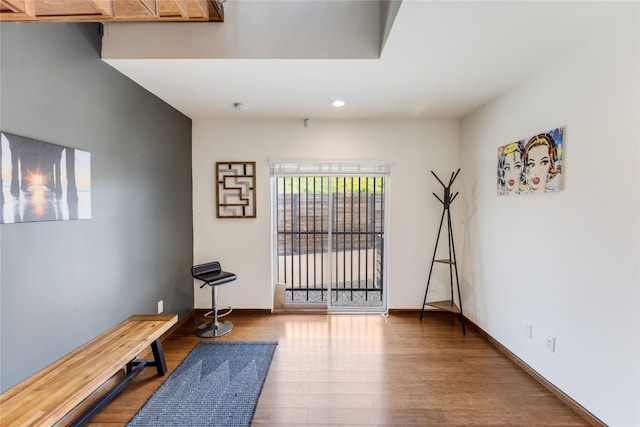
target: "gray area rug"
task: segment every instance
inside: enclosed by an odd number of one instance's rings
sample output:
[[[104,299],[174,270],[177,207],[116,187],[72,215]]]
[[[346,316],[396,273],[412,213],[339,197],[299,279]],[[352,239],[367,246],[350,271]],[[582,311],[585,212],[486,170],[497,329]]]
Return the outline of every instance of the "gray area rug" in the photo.
[[[274,354],[277,342],[200,342],[176,369],[154,393],[127,425],[132,426],[184,426],[250,426],[260,394]]]

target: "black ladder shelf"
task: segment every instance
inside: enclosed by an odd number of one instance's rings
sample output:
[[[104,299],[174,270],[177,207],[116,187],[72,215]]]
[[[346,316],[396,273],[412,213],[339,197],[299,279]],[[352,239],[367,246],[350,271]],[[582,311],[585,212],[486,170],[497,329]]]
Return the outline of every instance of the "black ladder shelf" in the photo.
[[[431,171],[433,175],[443,187],[444,191],[444,196],[442,200],[434,192],[433,195],[443,204],[443,209],[438,233],[435,245],[424,298],[423,304],[420,315],[420,321],[422,321],[425,310],[425,306],[429,306],[441,311],[444,311],[459,315],[462,326],[463,334],[466,334],[462,306],[457,265],[450,210],[450,205],[459,193],[457,192],[452,195],[450,189],[460,170],[459,168],[456,172],[452,173],[448,185],[445,185],[435,173]],[[427,298],[434,265],[436,263],[441,263],[449,266],[450,286],[450,292],[451,298],[448,300],[427,302]],[[447,219],[448,249],[449,258],[445,259],[436,259],[436,255],[444,222],[445,214]],[[457,292],[457,305],[454,299],[453,279],[454,273]]]

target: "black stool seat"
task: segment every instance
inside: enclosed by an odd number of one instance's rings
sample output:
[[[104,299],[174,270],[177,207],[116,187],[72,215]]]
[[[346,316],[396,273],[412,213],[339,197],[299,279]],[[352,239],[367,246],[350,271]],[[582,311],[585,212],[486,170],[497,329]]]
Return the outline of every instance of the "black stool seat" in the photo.
[[[233,273],[222,271],[218,273],[209,273],[193,275],[194,278],[201,280],[205,282],[201,287],[205,285],[215,286],[229,282],[237,279],[237,276]]]
[[[232,281],[237,279],[237,277],[234,273],[228,272],[222,270],[219,262],[215,261],[209,263],[197,265],[192,267],[192,277],[193,277],[204,282],[201,288],[205,285],[215,286]]]
[[[201,288],[208,284],[212,290],[212,310],[204,315],[212,319],[212,321],[203,324],[198,327],[195,332],[197,336],[209,338],[216,337],[229,333],[234,326],[230,321],[220,320],[218,319],[231,313],[232,307],[226,307],[226,311],[221,314],[217,306],[217,286],[226,283],[236,280],[237,276],[234,273],[223,271],[218,261],[193,266],[191,270],[192,277],[205,282],[199,287]]]

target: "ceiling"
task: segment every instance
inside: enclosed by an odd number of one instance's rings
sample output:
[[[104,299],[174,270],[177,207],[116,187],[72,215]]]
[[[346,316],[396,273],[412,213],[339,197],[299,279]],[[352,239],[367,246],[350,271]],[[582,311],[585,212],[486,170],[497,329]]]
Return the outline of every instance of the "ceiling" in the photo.
[[[308,118],[312,119],[462,118],[544,67],[549,67],[607,29],[607,22],[622,11],[617,2],[571,1],[405,1],[337,0],[229,0],[225,5],[225,23],[196,23],[106,24],[102,55],[105,61],[191,118]],[[333,99],[343,99],[346,104],[342,109],[330,106]],[[247,106],[246,111],[238,111],[232,105],[239,102]]]

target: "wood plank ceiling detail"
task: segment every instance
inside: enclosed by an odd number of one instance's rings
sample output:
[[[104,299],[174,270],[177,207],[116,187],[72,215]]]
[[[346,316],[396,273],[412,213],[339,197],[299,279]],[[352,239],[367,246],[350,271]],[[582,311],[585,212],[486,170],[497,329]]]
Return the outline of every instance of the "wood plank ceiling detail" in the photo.
[[[29,22],[112,22],[195,21],[200,22],[204,21],[219,22],[224,21],[224,11],[221,2],[214,0],[0,0],[0,21]]]

